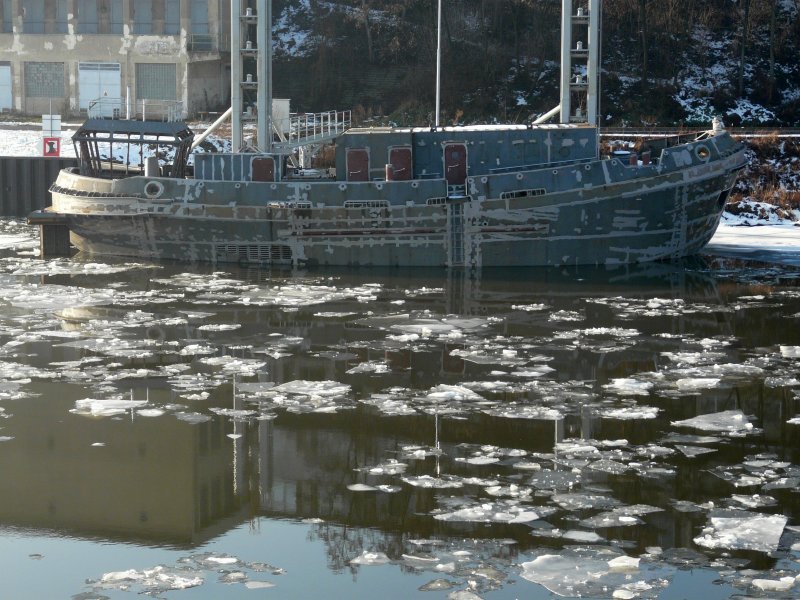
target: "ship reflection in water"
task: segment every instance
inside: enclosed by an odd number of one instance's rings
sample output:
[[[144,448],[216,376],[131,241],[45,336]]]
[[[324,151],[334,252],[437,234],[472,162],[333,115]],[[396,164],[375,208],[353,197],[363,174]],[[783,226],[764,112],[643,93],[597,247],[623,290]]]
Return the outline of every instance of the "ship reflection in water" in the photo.
[[[0,448],[2,549],[7,555],[12,540],[64,539],[75,548],[103,546],[107,567],[73,563],[82,583],[49,584],[62,596],[123,597],[131,591],[161,594],[187,586],[203,597],[274,585],[293,598],[316,594],[311,579],[353,571],[345,593],[353,597],[412,597],[420,588],[439,598],[458,592],[484,598],[570,596],[656,597],[672,586],[678,594],[685,566],[710,575],[690,585],[720,586],[724,593],[793,592],[797,573],[800,465],[798,377],[800,293],[791,272],[751,269],[748,280],[723,265],[695,262],[611,270],[497,270],[480,276],[442,271],[313,271],[291,273],[79,262],[39,263],[14,256],[0,293],[4,302]],[[291,559],[290,542],[275,535],[282,523],[303,529],[305,560]],[[371,567],[392,573],[390,589],[375,586],[368,574]],[[242,529],[259,538],[263,557],[233,558],[254,552]],[[176,564],[172,572],[143,569],[170,560]],[[325,566],[305,563],[313,553],[324,554]],[[124,548],[137,548],[135,564],[128,564]],[[18,592],[31,582],[11,585]]]

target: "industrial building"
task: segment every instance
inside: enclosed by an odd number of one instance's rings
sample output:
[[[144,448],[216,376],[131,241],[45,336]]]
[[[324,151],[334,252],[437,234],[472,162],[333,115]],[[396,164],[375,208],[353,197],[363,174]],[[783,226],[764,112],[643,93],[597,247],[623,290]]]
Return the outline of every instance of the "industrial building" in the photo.
[[[110,111],[128,111],[137,116],[147,111],[159,112],[165,104],[187,116],[229,104],[230,58],[230,3],[226,0],[0,0],[0,111],[30,114],[56,113],[78,117],[86,114],[101,97]]]

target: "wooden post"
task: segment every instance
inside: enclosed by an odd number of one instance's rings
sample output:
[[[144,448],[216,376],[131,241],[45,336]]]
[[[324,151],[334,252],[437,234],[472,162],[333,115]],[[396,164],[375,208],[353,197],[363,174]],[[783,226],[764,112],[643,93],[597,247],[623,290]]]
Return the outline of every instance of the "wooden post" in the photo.
[[[40,258],[71,256],[72,253],[70,243],[70,232],[66,218],[62,215],[51,213],[42,210],[38,210],[31,213],[28,217],[28,224],[39,225],[40,239]]]

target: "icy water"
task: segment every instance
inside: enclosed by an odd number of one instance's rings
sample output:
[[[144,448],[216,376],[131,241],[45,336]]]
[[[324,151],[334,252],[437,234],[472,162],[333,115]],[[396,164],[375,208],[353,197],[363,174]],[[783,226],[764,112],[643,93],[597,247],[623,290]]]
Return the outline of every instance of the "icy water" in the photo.
[[[0,542],[0,597],[16,599],[187,598],[392,598],[493,599],[570,597],[659,598],[800,597],[800,274],[788,268],[748,267],[710,260],[619,270],[497,270],[478,277],[440,270],[275,272],[81,258],[42,261],[33,256],[34,233],[26,227],[6,222],[0,228]]]

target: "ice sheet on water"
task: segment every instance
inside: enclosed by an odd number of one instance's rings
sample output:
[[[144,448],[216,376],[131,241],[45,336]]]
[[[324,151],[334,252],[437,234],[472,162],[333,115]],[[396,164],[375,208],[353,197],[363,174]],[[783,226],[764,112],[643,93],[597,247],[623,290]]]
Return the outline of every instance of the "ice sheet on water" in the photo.
[[[149,268],[152,266],[134,263],[118,264],[111,264],[88,262],[82,262],[71,259],[60,258],[47,260],[15,257],[3,259],[0,263],[3,270],[17,276],[79,275],[108,275],[121,273],[140,268]],[[0,238],[0,244],[2,244],[2,238]]]
[[[354,407],[350,397],[351,389],[349,385],[329,380],[318,381],[294,380],[276,386],[262,394],[263,398],[262,405],[285,409],[290,412],[301,414],[302,413],[320,412],[332,413],[342,409]]]
[[[147,405],[147,400],[132,400],[119,398],[97,399],[88,398],[75,401],[75,408],[69,411],[75,414],[94,417],[107,417],[130,413],[133,410]]]
[[[602,472],[615,475],[619,475],[629,470],[629,466],[613,460],[605,459],[590,462],[587,468],[590,470],[595,471]]]
[[[585,492],[577,492],[573,493],[556,493],[551,496],[551,500],[560,507],[565,510],[572,511],[577,511],[595,509],[606,509],[615,508],[621,505],[621,501],[611,496],[596,494]]]
[[[568,310],[560,310],[552,313],[548,316],[548,320],[552,322],[577,322],[585,320],[585,313],[583,312]]]
[[[738,495],[734,494],[731,498],[731,502],[736,505],[751,509],[756,509],[773,506],[777,505],[777,500],[771,496],[755,494],[751,495]]]
[[[672,426],[693,428],[702,431],[718,432],[732,434],[739,434],[753,431],[753,426],[741,410],[736,409],[701,415],[688,419],[672,422]]]
[[[540,304],[513,305],[511,305],[511,310],[521,311],[528,312],[539,312],[547,310],[549,308],[547,304],[538,303]]]
[[[713,448],[708,448],[700,446],[695,446],[676,444],[674,447],[687,457],[692,458],[703,455],[717,452],[717,449]]]
[[[563,419],[564,415],[558,409],[535,405],[512,403],[499,405],[493,408],[486,409],[482,411],[491,416],[515,419],[546,420],[551,421],[557,421]]]
[[[611,408],[600,410],[598,414],[602,418],[620,420],[638,420],[655,419],[658,415],[660,409],[656,407],[646,406],[632,406],[634,407]]]
[[[56,311],[65,307],[88,306],[104,304],[111,302],[114,296],[114,291],[109,289],[89,289],[51,284],[19,284],[0,286],[0,299],[15,307],[33,310],[39,310]]]
[[[717,511],[709,515],[708,523],[699,536],[693,539],[696,544],[711,549],[748,550],[768,553],[777,550],[781,536],[789,519],[782,515],[766,515],[758,513],[749,513],[745,511]]]
[[[579,473],[556,471],[548,469],[544,469],[533,474],[528,483],[539,490],[570,490],[578,484],[582,479]]]
[[[188,589],[204,584],[204,578],[198,574],[184,570],[170,569],[163,566],[158,566],[153,568],[139,571],[132,569],[125,571],[105,573],[98,582],[101,589],[111,589],[130,590],[150,594],[160,594],[167,591]]]
[[[470,500],[462,507],[452,511],[440,511],[432,513],[435,520],[453,522],[514,523],[525,523],[538,520],[539,516],[532,507],[527,507],[514,500],[503,500],[495,502],[478,503]]]
[[[713,351],[705,351],[695,352],[683,351],[681,352],[662,352],[661,355],[673,362],[678,367],[696,366],[713,365],[722,362],[726,357],[725,352]]]
[[[448,337],[455,333],[480,329],[488,324],[488,320],[475,318],[470,319],[451,317],[437,318],[430,310],[417,313],[409,313],[368,317],[357,322],[366,326],[383,330],[395,334],[420,336],[418,338]]]
[[[387,362],[383,361],[368,361],[359,364],[347,370],[345,374],[363,374],[365,373],[382,374],[389,372],[389,366]]]
[[[661,440],[662,443],[669,444],[680,444],[707,445],[716,444],[722,441],[722,438],[714,436],[705,436],[686,434],[680,434],[675,432],[671,432]]]
[[[624,396],[634,395],[649,396],[654,384],[650,381],[643,381],[632,378],[619,378],[611,380],[611,383],[604,385],[603,388],[608,392]]]
[[[402,481],[415,487],[433,489],[455,489],[464,487],[463,481],[459,478],[445,475],[436,477],[429,475],[422,475],[420,476],[406,476],[401,478]]]
[[[349,561],[351,565],[371,566],[378,565],[382,565],[390,563],[391,561],[385,553],[378,551],[370,551],[364,550],[360,556],[354,558]]]
[[[528,562],[522,563],[522,578],[542,586],[554,594],[564,597],[608,597],[612,590],[635,590],[634,596],[622,595],[615,596],[621,598],[649,596],[655,597],[659,589],[665,587],[668,582],[664,577],[669,575],[669,569],[657,569],[651,566],[640,567],[638,559],[621,554],[618,550],[598,546],[566,548],[559,554],[543,554]]]
[[[176,412],[175,417],[179,420],[192,424],[198,424],[207,422],[211,420],[211,416],[200,413],[194,412]]]
[[[199,362],[208,366],[221,367],[222,372],[228,374],[240,374],[244,376],[254,376],[260,371],[265,369],[266,363],[258,359],[246,358],[241,358],[228,355],[205,357],[200,359]]]

